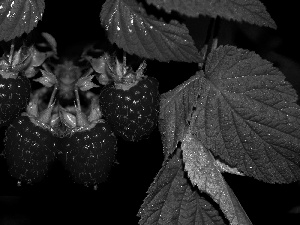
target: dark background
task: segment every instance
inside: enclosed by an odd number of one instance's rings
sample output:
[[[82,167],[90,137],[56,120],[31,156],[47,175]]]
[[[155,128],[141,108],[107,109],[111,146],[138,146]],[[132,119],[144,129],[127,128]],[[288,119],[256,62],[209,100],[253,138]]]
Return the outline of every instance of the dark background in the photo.
[[[74,183],[68,177],[61,164],[56,163],[49,173],[49,177],[39,184],[16,187],[16,180],[9,176],[4,159],[0,156],[0,195],[17,197],[0,198],[0,207],[4,208],[0,213],[7,214],[7,218],[12,216],[27,224],[37,214],[41,224],[65,223],[70,224],[74,222],[89,224],[96,219],[101,224],[116,224],[120,223],[137,224],[138,220],[136,215],[149,187],[160,168],[163,161],[162,143],[157,128],[149,139],[136,143],[129,143],[119,140],[117,158],[118,164],[115,165],[107,182],[99,186],[98,192]],[[262,28],[244,23],[221,20],[219,35],[219,44],[229,44],[255,51],[272,62],[283,71],[287,78],[298,91],[300,90],[299,57],[299,35],[297,31],[296,11],[297,7],[293,1],[279,2],[267,0],[263,2],[279,28],[275,31],[268,28]],[[70,1],[46,0],[46,6],[43,18],[36,28],[36,32],[47,32],[54,36],[58,44],[58,53],[62,55],[78,54],[84,46],[95,41],[106,46],[107,40],[104,31],[100,24],[99,15],[103,1]],[[224,174],[226,180],[237,196],[241,204],[254,224],[300,224],[299,215],[300,209],[290,213],[292,208],[300,206],[300,185],[296,183],[286,185],[268,184],[246,177],[241,177]],[[155,61],[148,61],[147,74],[155,77],[160,81],[159,93],[164,93],[180,84],[194,74],[197,69],[197,64],[177,63],[159,63]],[[202,45],[210,21],[208,17],[200,17],[201,21],[194,19],[182,18],[187,24],[198,47]],[[162,12],[151,7],[152,12],[157,15],[165,16]],[[4,138],[4,128],[0,134]],[[110,220],[105,222],[105,218]]]

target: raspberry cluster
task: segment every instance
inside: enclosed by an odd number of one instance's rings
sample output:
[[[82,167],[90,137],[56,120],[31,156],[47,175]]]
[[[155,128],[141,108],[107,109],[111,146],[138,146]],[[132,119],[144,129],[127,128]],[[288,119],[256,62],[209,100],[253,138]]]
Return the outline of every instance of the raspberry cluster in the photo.
[[[126,56],[121,63],[117,57],[104,52],[98,57],[88,56],[86,48],[79,61],[67,60],[60,62],[57,53],[55,39],[48,34],[44,36],[52,51],[40,52],[35,46],[27,47],[22,46],[17,52],[13,44],[9,53],[3,55],[0,60],[0,107],[0,126],[7,127],[6,133],[4,155],[11,175],[18,180],[18,185],[22,182],[33,183],[41,181],[47,174],[50,165],[57,159],[61,160],[75,182],[96,188],[97,184],[105,181],[114,162],[118,137],[128,141],[138,141],[148,137],[157,124],[159,101],[158,83],[155,78],[144,75],[145,63],[144,61],[136,71],[126,65]],[[30,86],[33,81],[43,86],[33,91]]]

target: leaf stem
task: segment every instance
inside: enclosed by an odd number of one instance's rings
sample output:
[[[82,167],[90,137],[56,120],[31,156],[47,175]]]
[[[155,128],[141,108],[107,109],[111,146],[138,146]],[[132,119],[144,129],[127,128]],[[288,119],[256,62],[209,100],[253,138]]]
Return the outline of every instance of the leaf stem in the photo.
[[[126,53],[127,52],[123,51],[123,63],[122,70],[122,74],[123,76],[126,72],[126,68],[127,70],[126,65],[127,67],[126,62]]]
[[[50,108],[54,100],[56,93],[58,89],[57,85],[55,85],[54,88],[53,92],[52,92],[50,100],[48,104],[48,108]]]
[[[204,58],[204,62],[201,67],[202,71],[203,69],[204,71],[207,59],[207,58],[209,54],[212,50],[216,49],[218,41],[217,37],[219,32],[220,22],[220,18],[218,17],[211,19],[209,26],[205,43],[206,46],[207,44],[207,47]]]
[[[79,95],[77,86],[74,91],[75,91],[76,102],[78,110],[81,112],[81,107]]]
[[[14,50],[14,40],[11,44],[9,58],[9,62],[11,65],[13,56]]]

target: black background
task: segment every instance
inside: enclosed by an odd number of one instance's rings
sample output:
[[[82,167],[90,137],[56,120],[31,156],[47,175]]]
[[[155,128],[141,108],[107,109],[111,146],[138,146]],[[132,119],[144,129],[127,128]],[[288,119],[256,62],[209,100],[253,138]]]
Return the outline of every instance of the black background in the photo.
[[[97,191],[73,183],[61,164],[57,163],[51,170],[48,178],[41,183],[33,186],[29,185],[16,186],[16,180],[9,176],[4,159],[0,156],[0,196],[16,196],[18,197],[1,198],[0,203],[4,209],[1,213],[13,216],[17,218],[32,218],[37,217],[41,224],[70,224],[74,222],[89,224],[95,219],[100,224],[137,224],[138,220],[136,215],[141,204],[146,196],[146,192],[160,168],[163,161],[162,143],[157,128],[149,139],[136,143],[130,143],[119,140],[117,158],[118,164],[115,165],[107,182],[100,185]],[[222,20],[220,25],[219,44],[229,44],[255,51],[265,58],[271,61],[284,72],[287,78],[298,91],[300,90],[299,70],[299,34],[297,34],[296,8],[292,1],[288,2],[263,1],[278,27],[276,31],[247,24]],[[57,41],[59,54],[66,54],[70,55],[81,50],[83,46],[94,41],[106,43],[105,30],[101,27],[99,16],[103,1],[70,1],[46,0],[46,7],[42,21],[37,24],[36,32],[47,32],[54,36]],[[288,213],[292,208],[300,205],[300,185],[296,183],[286,185],[268,184],[246,177],[241,177],[224,174],[226,180],[237,196],[241,204],[254,224],[300,224],[299,215]],[[159,63],[155,61],[148,61],[147,74],[156,77],[160,83],[159,91],[163,93],[177,86],[194,74],[197,69],[197,64],[177,63]],[[194,19],[183,18],[188,26],[197,46],[202,46],[209,21],[209,17],[200,17],[201,21]],[[161,15],[162,11],[155,10],[151,7],[153,13]],[[1,136],[4,137],[4,129],[1,129]]]

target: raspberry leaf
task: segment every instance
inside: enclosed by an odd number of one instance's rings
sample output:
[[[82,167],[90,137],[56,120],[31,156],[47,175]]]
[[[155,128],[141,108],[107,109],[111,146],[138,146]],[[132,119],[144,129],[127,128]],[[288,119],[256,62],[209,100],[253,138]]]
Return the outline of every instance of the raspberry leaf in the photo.
[[[176,147],[178,142],[178,141],[182,140],[185,129],[188,125],[192,110],[197,100],[197,96],[199,95],[205,84],[205,80],[203,72],[201,71],[174,89],[168,92],[161,95],[160,107],[159,124],[160,134],[161,132],[164,151],[164,155],[171,154]]]
[[[200,191],[205,192],[210,195],[215,202],[218,203],[221,209],[231,224],[238,224],[243,225],[252,224],[236,197],[223,178],[220,171],[216,165],[213,157],[209,151],[202,146],[201,142],[197,141],[190,132],[189,130],[188,130],[182,142],[183,160],[185,164],[185,168],[192,183],[198,187]]]
[[[100,15],[102,24],[106,30],[110,41],[116,44],[130,54],[135,54],[141,57],[156,59],[160,61],[167,62],[171,60],[189,62],[198,62],[202,60],[196,48],[186,26],[178,23],[177,21],[171,21],[169,24],[155,18],[147,15],[142,7],[137,4],[134,0],[108,0],[102,5],[102,10]]]
[[[44,11],[45,5],[44,0],[20,0],[16,1],[0,0],[0,28],[1,32],[0,35],[0,40],[8,41],[18,36],[21,36],[24,32],[29,33],[37,24],[39,20],[41,20]]]
[[[297,98],[296,92],[289,83],[285,81],[284,75],[269,62],[253,52],[230,46],[221,46],[209,54],[205,70],[206,85],[197,101],[195,113],[193,111],[192,131],[207,149],[231,166],[236,168],[244,174],[269,183],[289,183],[300,179],[300,107],[296,104]]]
[[[148,190],[148,195],[141,207],[138,214],[141,218],[138,224],[179,224],[220,225],[227,224],[220,215],[217,209],[203,196],[199,195],[199,192],[191,187],[187,180],[184,176],[184,172],[182,166],[182,161],[178,155],[174,155],[169,161],[166,161]]]
[[[211,0],[147,0],[147,3],[155,5],[158,8],[162,8],[169,13],[173,10],[185,15],[193,17],[197,17],[200,15],[209,16],[215,18],[219,16],[228,20],[235,20],[240,22],[243,21],[260,26],[266,26],[271,28],[276,29],[277,27],[274,21],[266,10],[265,6],[258,0],[248,0],[244,1],[240,0],[223,0],[219,1]]]

